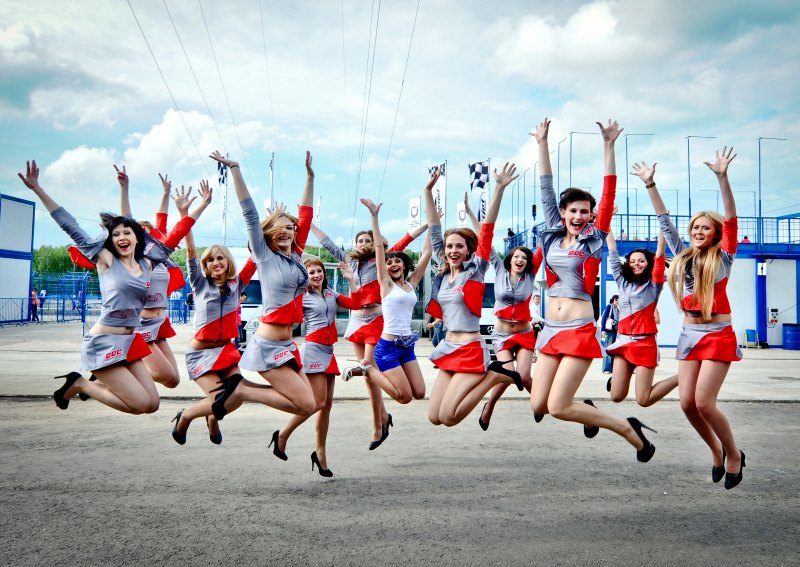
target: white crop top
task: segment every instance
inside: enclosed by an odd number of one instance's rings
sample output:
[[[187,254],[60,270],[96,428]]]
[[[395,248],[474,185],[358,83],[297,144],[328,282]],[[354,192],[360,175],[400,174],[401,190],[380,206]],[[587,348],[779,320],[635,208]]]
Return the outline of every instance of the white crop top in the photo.
[[[411,323],[414,306],[416,305],[417,297],[415,290],[407,291],[394,283],[392,290],[383,300],[384,333],[399,336],[407,336],[411,335]],[[406,282],[409,287],[410,283]]]

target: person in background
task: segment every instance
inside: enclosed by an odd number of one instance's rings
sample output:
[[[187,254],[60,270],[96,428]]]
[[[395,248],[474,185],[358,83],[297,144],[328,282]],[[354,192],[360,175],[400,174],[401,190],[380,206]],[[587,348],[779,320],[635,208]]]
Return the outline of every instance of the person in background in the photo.
[[[619,306],[618,304],[619,296],[614,294],[611,298],[602,315],[601,322],[601,338],[604,340],[604,348],[613,343],[616,339],[619,320]],[[613,369],[613,358],[606,353],[603,358],[602,372],[605,374],[611,374]]]
[[[751,241],[747,235],[745,235],[741,241],[741,243],[743,243],[747,244],[751,243]]]
[[[30,305],[30,320],[39,322],[38,312],[39,300],[36,289],[31,292]]]

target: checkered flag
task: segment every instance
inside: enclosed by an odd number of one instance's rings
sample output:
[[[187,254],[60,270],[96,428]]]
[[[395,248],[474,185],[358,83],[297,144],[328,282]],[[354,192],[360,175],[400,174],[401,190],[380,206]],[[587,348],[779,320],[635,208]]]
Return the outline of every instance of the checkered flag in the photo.
[[[219,186],[221,187],[226,185],[227,177],[227,173],[228,169],[226,165],[225,165],[220,162],[217,163],[218,171],[218,176]]]
[[[428,169],[429,175],[433,175],[438,168],[440,176],[437,182],[433,188],[433,195],[436,208],[439,212],[445,211],[446,173],[446,161],[440,164],[431,166]]]
[[[469,165],[471,188],[473,192],[479,189],[483,189],[489,180],[489,161],[483,161],[481,162],[477,162]]]
[[[469,165],[471,192],[473,203],[478,201],[477,214],[478,221],[482,222],[485,216],[488,202],[488,189],[487,185],[489,178],[489,161],[481,161]]]

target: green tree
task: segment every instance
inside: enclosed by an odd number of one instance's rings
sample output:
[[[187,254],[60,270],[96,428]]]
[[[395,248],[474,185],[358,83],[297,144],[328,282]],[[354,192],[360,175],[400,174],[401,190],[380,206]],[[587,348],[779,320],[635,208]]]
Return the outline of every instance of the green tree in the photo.
[[[57,246],[43,245],[34,251],[34,262],[33,267],[34,271],[41,273],[57,273],[90,271],[79,267],[72,263],[66,245],[62,246]]]

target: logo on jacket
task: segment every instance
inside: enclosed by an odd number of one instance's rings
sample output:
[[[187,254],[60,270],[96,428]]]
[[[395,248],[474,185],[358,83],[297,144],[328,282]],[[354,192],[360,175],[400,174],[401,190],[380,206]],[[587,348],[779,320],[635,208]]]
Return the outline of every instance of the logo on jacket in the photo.
[[[462,293],[464,289],[463,286],[458,286],[453,288],[452,287],[452,292],[455,293]]]
[[[197,366],[192,372],[194,376],[196,376],[203,372],[204,368],[204,366]]]
[[[583,257],[587,254],[585,252],[577,250],[572,250],[568,251],[567,256],[582,257]]]
[[[291,356],[291,355],[290,351],[286,350],[275,355],[274,358],[275,361],[281,360],[287,357]]]

